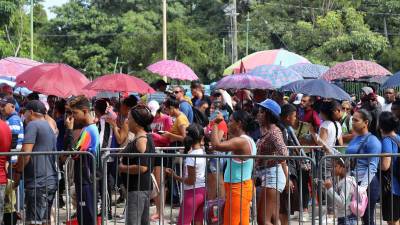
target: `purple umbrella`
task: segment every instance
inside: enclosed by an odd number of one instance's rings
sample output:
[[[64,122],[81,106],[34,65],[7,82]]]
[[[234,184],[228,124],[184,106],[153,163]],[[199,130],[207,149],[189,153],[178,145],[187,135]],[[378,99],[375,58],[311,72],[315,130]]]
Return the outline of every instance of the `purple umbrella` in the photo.
[[[225,89],[268,89],[272,88],[272,84],[267,80],[260,77],[249,75],[251,74],[236,74],[228,76],[227,76],[217,82],[216,86],[217,90],[218,88]]]
[[[155,63],[147,67],[147,68],[150,72],[154,73],[174,79],[183,80],[198,80],[198,76],[194,73],[192,69],[183,63],[180,62],[175,60],[162,60],[160,61]]]

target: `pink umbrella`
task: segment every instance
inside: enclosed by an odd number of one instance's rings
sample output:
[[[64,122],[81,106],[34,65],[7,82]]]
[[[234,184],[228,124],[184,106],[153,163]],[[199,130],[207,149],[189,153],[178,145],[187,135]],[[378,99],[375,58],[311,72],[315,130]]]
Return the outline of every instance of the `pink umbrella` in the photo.
[[[324,73],[321,78],[326,80],[351,79],[357,79],[362,77],[371,76],[386,76],[392,73],[386,69],[378,64],[374,62],[362,60],[351,60],[345,62],[339,63],[334,66]]]
[[[19,75],[29,69],[35,66],[42,64],[42,63],[32,60],[24,58],[12,57],[8,57],[1,60],[0,61],[0,76],[10,76],[15,77]]]
[[[146,82],[136,77],[125,74],[109,74],[100,77],[96,79],[83,88],[85,89],[97,91],[114,92],[135,92],[144,94],[151,93],[155,93],[155,90],[149,86]]]
[[[154,73],[174,79],[183,80],[198,80],[198,77],[191,68],[186,65],[185,64],[175,60],[162,60],[160,61],[155,63],[147,67],[147,70],[152,71],[150,72]]]
[[[16,82],[18,86],[22,86],[34,91],[48,95],[53,95],[64,98],[83,94],[87,95],[91,94],[86,91],[82,88],[87,85],[90,81],[81,73],[77,70],[65,64],[55,63],[47,63],[37,66],[33,67],[23,73],[17,77]]]

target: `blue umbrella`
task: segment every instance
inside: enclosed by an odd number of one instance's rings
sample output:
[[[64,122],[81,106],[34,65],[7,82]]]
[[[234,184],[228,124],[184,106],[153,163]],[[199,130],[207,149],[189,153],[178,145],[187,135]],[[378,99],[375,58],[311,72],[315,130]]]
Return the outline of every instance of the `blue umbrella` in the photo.
[[[381,89],[392,88],[399,87],[400,85],[400,71],[399,71],[394,74],[394,75],[387,79],[381,87]]]
[[[284,91],[285,91],[297,93],[301,93],[312,96],[319,96],[325,98],[331,98],[339,100],[349,100],[351,99],[350,95],[336,85],[330,83],[324,80],[316,79],[314,80],[310,80],[296,81],[284,86],[279,90]]]
[[[323,74],[330,69],[329,68],[329,67],[321,65],[316,64],[304,63],[300,63],[287,67],[290,69],[294,70],[304,78],[307,79],[318,79]]]
[[[282,66],[274,65],[261,65],[263,66],[258,66],[249,72],[250,75],[262,77],[268,81],[272,84],[272,88],[279,88],[285,85],[298,80],[303,80],[302,76],[296,72],[290,69],[286,68]]]

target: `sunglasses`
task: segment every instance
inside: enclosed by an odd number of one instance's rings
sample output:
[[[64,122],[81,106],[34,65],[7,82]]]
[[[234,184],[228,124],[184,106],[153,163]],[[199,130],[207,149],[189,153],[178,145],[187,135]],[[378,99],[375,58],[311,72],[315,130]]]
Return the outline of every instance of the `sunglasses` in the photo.
[[[177,94],[181,93],[181,91],[175,91],[172,93]]]
[[[343,108],[343,110],[344,110],[348,111],[352,109],[348,108]]]

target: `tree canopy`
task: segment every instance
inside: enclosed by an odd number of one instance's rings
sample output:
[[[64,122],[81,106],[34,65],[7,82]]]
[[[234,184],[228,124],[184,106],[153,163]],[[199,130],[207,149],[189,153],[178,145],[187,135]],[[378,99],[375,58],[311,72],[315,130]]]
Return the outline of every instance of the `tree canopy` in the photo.
[[[249,53],[269,49],[284,48],[308,58],[311,62],[331,66],[338,62],[353,59],[362,59],[376,61],[394,72],[400,70],[400,60],[397,56],[400,51],[400,2],[396,0],[341,0],[337,1],[327,0],[238,0],[238,42],[239,58],[244,57],[246,53],[246,30],[249,25]],[[150,81],[155,78],[145,71],[146,66],[162,58],[162,6],[160,1],[150,0],[134,0],[122,1],[118,4],[108,1],[71,0],[67,3],[53,9],[54,18],[48,19],[45,11],[40,1],[35,1],[34,10],[34,60],[66,63],[80,70],[91,78],[116,71],[137,75]],[[230,0],[175,0],[168,2],[168,58],[181,61],[189,65],[205,83],[218,79],[222,74],[223,70],[231,64],[231,31]],[[20,0],[0,0],[0,58],[11,56],[30,57],[30,23],[28,1]],[[247,14],[251,20],[247,22]]]

